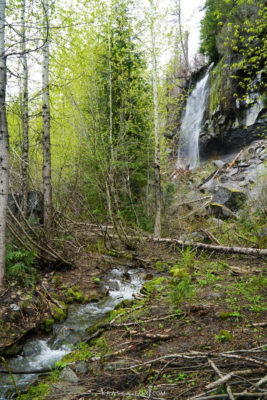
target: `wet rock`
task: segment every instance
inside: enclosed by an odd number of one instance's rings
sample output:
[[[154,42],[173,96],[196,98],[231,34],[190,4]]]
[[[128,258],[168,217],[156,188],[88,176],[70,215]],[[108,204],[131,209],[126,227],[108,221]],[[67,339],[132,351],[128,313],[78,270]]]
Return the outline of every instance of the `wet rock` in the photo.
[[[79,381],[79,379],[72,369],[68,367],[65,367],[61,373],[59,379],[60,377],[60,380],[72,383],[78,383]]]
[[[76,373],[83,375],[87,373],[88,371],[88,366],[86,362],[81,362],[81,361],[76,364]]]

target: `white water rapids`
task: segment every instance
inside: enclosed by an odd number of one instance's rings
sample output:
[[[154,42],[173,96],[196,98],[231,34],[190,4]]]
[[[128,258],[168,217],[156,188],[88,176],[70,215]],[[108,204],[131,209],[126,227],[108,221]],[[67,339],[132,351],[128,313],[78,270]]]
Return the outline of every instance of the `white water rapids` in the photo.
[[[198,82],[188,98],[186,106],[185,112],[182,118],[180,138],[179,140],[178,155],[177,167],[183,169],[194,169],[197,167],[199,160],[199,136],[201,131],[207,96],[209,91],[208,86],[210,67],[205,76]]]

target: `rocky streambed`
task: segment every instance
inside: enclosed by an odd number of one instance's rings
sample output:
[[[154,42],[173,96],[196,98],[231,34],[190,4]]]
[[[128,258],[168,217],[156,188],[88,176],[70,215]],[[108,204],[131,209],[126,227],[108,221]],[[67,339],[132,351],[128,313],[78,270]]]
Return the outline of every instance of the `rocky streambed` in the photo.
[[[96,302],[87,304],[73,304],[69,307],[67,319],[63,322],[55,325],[49,336],[38,338],[32,338],[27,340],[20,355],[7,361],[12,372],[28,372],[18,374],[14,373],[13,377],[19,390],[24,390],[38,379],[38,371],[48,370],[54,367],[55,363],[63,358],[63,356],[72,351],[74,346],[82,340],[86,335],[86,330],[92,327],[102,320],[106,318],[107,314],[115,308],[115,306],[124,300],[130,299],[141,290],[145,277],[145,270],[141,269],[132,269],[128,267],[121,266],[114,268],[108,272],[102,282],[103,288],[108,292],[108,296]],[[13,383],[9,374],[0,374],[0,400],[15,398],[16,394]]]

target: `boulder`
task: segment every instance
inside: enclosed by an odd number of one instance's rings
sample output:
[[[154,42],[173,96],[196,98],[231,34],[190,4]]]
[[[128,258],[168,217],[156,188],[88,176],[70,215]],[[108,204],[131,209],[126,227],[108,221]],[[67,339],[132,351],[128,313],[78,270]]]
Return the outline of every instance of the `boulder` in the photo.
[[[88,371],[88,366],[86,362],[84,362],[80,361],[76,363],[76,373],[83,375],[87,373]]]
[[[209,205],[209,210],[211,215],[215,216],[217,218],[224,219],[233,218],[237,219],[238,218],[230,209],[223,205],[218,203],[214,203],[214,202]]]
[[[72,383],[78,383],[79,381],[79,379],[72,369],[69,367],[65,367],[59,376],[60,380]]]
[[[222,205],[228,208],[232,211],[236,211],[240,208],[247,198],[246,194],[242,191],[236,188],[233,188],[228,186],[218,185],[215,190],[215,194],[214,194],[212,202],[215,203]]]

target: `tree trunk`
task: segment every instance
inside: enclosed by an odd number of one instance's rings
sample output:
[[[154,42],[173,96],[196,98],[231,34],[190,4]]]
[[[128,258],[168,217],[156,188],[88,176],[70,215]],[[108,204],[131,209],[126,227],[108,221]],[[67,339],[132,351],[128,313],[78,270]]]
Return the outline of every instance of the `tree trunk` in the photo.
[[[21,42],[22,64],[23,68],[22,77],[22,112],[23,134],[22,161],[22,178],[21,182],[22,202],[22,206],[23,214],[26,218],[28,204],[27,200],[28,186],[28,168],[29,146],[29,140],[28,133],[29,129],[28,112],[28,70],[26,50],[26,38],[25,15],[25,0],[21,0]]]
[[[44,35],[47,39],[43,47],[43,58],[42,79],[43,121],[43,185],[44,207],[44,226],[48,233],[51,227],[52,221],[52,194],[51,171],[51,155],[50,132],[50,109],[49,86],[49,49],[50,45],[49,40],[49,0],[43,0],[44,14]]]
[[[151,29],[152,51],[153,77],[153,90],[154,112],[154,128],[155,150],[155,162],[154,166],[155,178],[155,201],[156,211],[154,229],[154,236],[158,239],[161,235],[161,182],[160,159],[160,140],[159,117],[158,90],[158,80],[157,61],[156,50],[155,27],[154,2],[154,0],[150,0],[151,8]]]
[[[5,273],[6,236],[6,217],[8,194],[8,174],[9,152],[9,143],[7,123],[6,112],[6,66],[5,43],[5,18],[6,0],[0,0],[0,289],[3,285]]]

